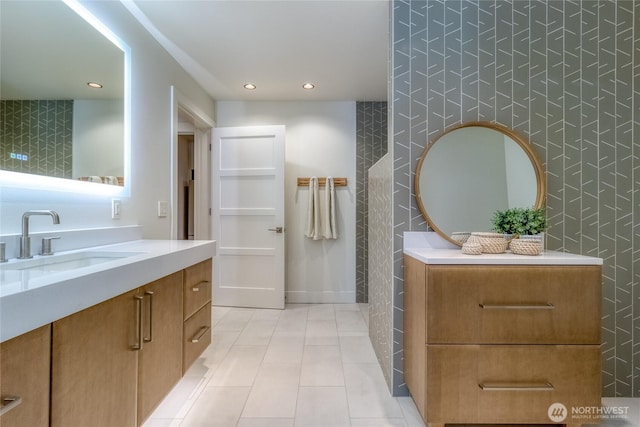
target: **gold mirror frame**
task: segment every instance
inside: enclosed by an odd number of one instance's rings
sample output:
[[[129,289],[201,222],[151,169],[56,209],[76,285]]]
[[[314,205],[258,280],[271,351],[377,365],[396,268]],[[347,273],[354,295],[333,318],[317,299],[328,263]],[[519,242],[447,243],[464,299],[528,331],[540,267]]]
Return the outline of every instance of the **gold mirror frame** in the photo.
[[[440,228],[433,220],[426,209],[420,187],[420,183],[423,165],[430,151],[443,137],[448,136],[454,131],[466,128],[475,127],[487,128],[501,133],[516,143],[523,150],[530,162],[535,174],[535,178],[537,187],[534,208],[539,208],[543,206],[546,198],[546,186],[545,173],[542,164],[538,158],[531,144],[526,141],[523,137],[511,129],[499,124],[481,121],[466,123],[452,127],[445,132],[434,139],[424,150],[417,164],[414,181],[414,185],[417,205],[424,219],[433,230],[446,240],[461,247],[461,243],[451,238],[449,234]],[[460,231],[487,231],[485,230],[457,230]]]

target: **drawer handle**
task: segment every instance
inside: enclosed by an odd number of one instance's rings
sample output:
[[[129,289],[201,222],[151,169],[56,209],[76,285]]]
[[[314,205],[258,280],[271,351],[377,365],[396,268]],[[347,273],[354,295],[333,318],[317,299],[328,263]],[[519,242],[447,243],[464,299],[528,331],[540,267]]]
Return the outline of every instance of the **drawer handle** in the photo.
[[[198,331],[191,339],[190,341],[193,343],[198,343],[199,341],[210,328],[209,326],[202,326]]]
[[[1,399],[2,403],[2,406],[0,406],[0,416],[1,416],[7,413],[18,406],[22,403],[22,398],[19,396],[6,396]]]
[[[136,319],[137,320],[135,328],[136,329],[137,341],[134,345],[131,346],[131,350],[138,351],[142,350],[144,341],[144,309],[143,304],[144,296],[134,296],[136,307],[137,314]]]
[[[555,309],[554,305],[550,303],[532,304],[526,304],[522,305],[516,304],[486,304],[480,303],[479,305],[482,309],[495,310],[548,310]]]
[[[554,391],[554,387],[551,383],[547,383],[531,384],[514,384],[504,383],[490,384],[480,383],[479,386],[483,391]]]
[[[197,292],[200,290],[200,286],[208,285],[209,283],[209,281],[202,281],[198,283],[193,287],[191,288],[193,292]]]
[[[145,296],[149,296],[149,336],[148,338],[144,337],[144,342],[152,342],[153,340],[153,306],[154,308],[153,298],[154,292],[150,291],[145,291]]]

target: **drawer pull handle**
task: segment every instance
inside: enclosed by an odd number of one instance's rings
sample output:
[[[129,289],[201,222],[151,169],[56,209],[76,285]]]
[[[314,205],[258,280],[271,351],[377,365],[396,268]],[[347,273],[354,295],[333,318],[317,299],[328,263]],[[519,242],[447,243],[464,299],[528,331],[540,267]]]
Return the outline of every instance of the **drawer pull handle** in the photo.
[[[480,383],[479,386],[483,391],[554,391],[554,387],[551,383],[547,383],[531,384],[490,384]]]
[[[145,296],[149,296],[149,336],[148,338],[144,337],[144,342],[152,342],[153,340],[153,306],[154,308],[153,298],[154,292],[150,291],[145,291]]]
[[[209,326],[202,326],[198,331],[191,339],[190,341],[193,343],[198,343],[199,341],[210,328]]]
[[[4,415],[5,414],[18,406],[22,403],[22,398],[19,396],[6,396],[1,399],[2,405],[1,407],[0,405],[0,416]]]
[[[200,290],[200,286],[204,286],[209,284],[209,281],[202,281],[198,283],[193,287],[191,288],[193,292],[197,292]]]
[[[532,304],[526,304],[522,305],[514,304],[486,304],[480,303],[479,305],[482,309],[495,310],[548,310],[555,309],[554,305],[550,303]]]
[[[144,341],[144,309],[143,304],[144,296],[133,296],[136,303],[137,314],[136,319],[137,320],[135,328],[136,328],[137,341],[138,342],[131,346],[131,350],[138,351],[142,350]]]

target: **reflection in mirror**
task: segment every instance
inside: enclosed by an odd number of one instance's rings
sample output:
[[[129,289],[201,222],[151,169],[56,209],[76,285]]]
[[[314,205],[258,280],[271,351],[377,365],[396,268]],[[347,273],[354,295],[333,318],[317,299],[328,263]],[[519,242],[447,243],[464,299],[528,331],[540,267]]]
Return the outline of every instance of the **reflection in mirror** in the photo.
[[[76,12],[79,6],[58,1],[3,1],[0,17],[0,78],[0,170],[117,185],[123,185],[125,177],[125,54],[123,45],[105,32],[105,28],[96,29],[97,22],[90,23]],[[102,88],[90,88],[88,82],[98,82]]]
[[[515,207],[539,207],[543,204],[545,191],[543,170],[530,145],[511,130],[494,124],[478,122],[459,126],[445,133],[428,146],[417,165],[415,186],[418,206],[425,219],[434,230],[451,242],[459,244],[453,233],[491,231],[491,219],[495,211]]]

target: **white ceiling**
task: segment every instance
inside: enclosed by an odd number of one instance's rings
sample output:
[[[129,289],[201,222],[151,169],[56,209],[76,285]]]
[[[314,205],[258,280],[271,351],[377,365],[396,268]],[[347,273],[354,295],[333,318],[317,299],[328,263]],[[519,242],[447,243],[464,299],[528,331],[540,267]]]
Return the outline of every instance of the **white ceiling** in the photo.
[[[123,97],[124,85],[124,55],[120,49],[62,2],[42,1],[12,1],[0,0],[2,12],[0,16],[0,90],[2,99],[115,99]],[[89,88],[86,83],[90,81],[98,82],[104,85],[103,89],[97,90]]]
[[[215,100],[258,100],[281,101],[303,100],[362,101],[383,101],[387,99],[389,8],[388,0],[249,0],[136,0],[125,4],[134,15]],[[317,87],[311,91],[302,90],[302,83],[313,82]],[[254,83],[258,88],[249,92],[242,87],[247,82]]]

